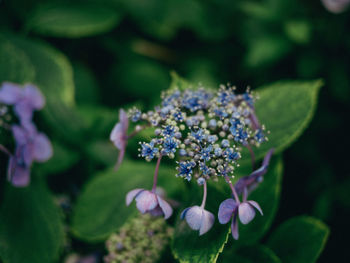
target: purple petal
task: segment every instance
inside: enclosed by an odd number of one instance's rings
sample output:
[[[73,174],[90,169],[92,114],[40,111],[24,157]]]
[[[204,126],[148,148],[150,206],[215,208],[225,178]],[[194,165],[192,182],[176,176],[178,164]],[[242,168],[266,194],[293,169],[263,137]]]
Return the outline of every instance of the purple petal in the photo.
[[[15,105],[14,110],[14,111],[22,124],[23,124],[27,123],[31,121],[33,116],[33,108],[29,103],[25,101],[22,101]]]
[[[270,160],[274,152],[274,148],[273,148],[269,150],[267,154],[266,154],[264,158],[263,163],[262,165],[266,167],[268,167]]]
[[[331,12],[335,14],[341,13],[341,12],[345,11],[348,6],[350,3],[350,1],[348,0],[321,0],[326,9]]]
[[[119,150],[122,150],[124,148],[125,144],[124,136],[121,123],[117,123],[114,127],[110,135],[110,139]]]
[[[24,86],[24,92],[25,100],[26,100],[28,104],[30,104],[32,108],[38,110],[43,108],[45,104],[45,99],[41,92],[36,86],[29,84],[28,84]]]
[[[254,209],[249,203],[245,202],[240,204],[238,209],[240,221],[244,224],[248,224],[255,216],[255,211]]]
[[[159,205],[157,206],[153,209],[148,212],[153,216],[158,217],[158,216],[162,216],[164,215],[163,211]]]
[[[239,237],[238,226],[237,214],[235,214],[233,219],[232,220],[231,229],[232,235],[235,240],[238,240]]]
[[[18,145],[23,145],[27,143],[28,139],[28,134],[23,127],[16,125],[14,125],[10,128],[12,128],[12,132],[16,143]]]
[[[181,214],[180,217],[182,221],[185,217],[187,212],[191,207],[187,207],[189,208],[184,209]]]
[[[128,117],[126,113],[123,109],[120,109],[119,114],[119,121],[121,124],[123,128],[124,133],[126,134],[129,124],[129,122]]]
[[[199,235],[202,235],[209,231],[213,225],[215,220],[215,216],[210,212],[205,210],[203,210],[203,213],[201,223]]]
[[[167,219],[172,215],[173,211],[172,207],[164,200],[159,196],[157,194],[157,197],[158,203],[164,214],[164,218]]]
[[[227,199],[221,203],[219,208],[218,217],[220,224],[224,224],[228,223],[231,218],[234,211],[237,207],[237,203],[232,199]]]
[[[29,143],[21,146],[16,147],[16,157],[24,162],[26,166],[31,166],[32,163],[34,158],[33,151],[33,144]]]
[[[50,141],[46,135],[42,133],[39,133],[35,138],[34,142],[33,143],[33,151],[34,159],[39,162],[44,162],[48,160],[52,157],[53,153],[53,151],[52,146]]]
[[[10,157],[9,161],[8,170],[8,174],[7,172],[8,179],[14,186],[19,187],[23,187],[28,186],[28,185],[30,181],[30,171],[29,167],[26,167],[18,165],[17,159],[14,157]]]
[[[263,214],[263,212],[260,206],[257,202],[250,200],[246,202],[248,202],[248,203],[259,211],[262,216]]]
[[[154,209],[158,204],[158,202],[156,194],[146,190],[145,190],[138,194],[135,199],[136,201],[136,205],[138,209],[141,213],[145,213]]]
[[[135,197],[142,191],[144,191],[144,189],[135,189],[130,191],[129,191],[126,196],[126,205],[129,206]]]
[[[123,148],[119,151],[118,155],[118,159],[114,169],[116,170],[114,171],[117,171],[121,165],[124,158],[125,152],[125,148]]]
[[[4,103],[5,104],[12,105],[18,102],[22,97],[23,92],[22,88],[18,85],[12,83],[6,82],[1,86],[0,91],[0,102]]]
[[[187,210],[187,211],[185,215],[185,219],[192,230],[199,230],[201,226],[203,211],[203,209],[198,206],[194,206]]]

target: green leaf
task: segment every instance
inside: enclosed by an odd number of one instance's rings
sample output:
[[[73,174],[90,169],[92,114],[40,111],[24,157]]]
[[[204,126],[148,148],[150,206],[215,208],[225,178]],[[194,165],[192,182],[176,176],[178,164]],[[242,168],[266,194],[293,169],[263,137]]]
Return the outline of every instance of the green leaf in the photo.
[[[233,238],[229,234],[229,229],[230,225],[222,225],[216,220],[213,227],[209,232],[202,236],[198,236],[198,231],[194,231],[189,228],[185,221],[178,219],[175,230],[175,236],[172,244],[174,256],[181,262],[215,262],[222,251],[228,238]],[[277,210],[279,202],[281,188],[282,170],[282,162],[281,158],[273,158],[268,171],[263,182],[259,186],[249,197],[249,199],[257,201],[261,206],[264,212],[264,216],[257,215],[251,223],[247,225],[239,225],[240,237],[239,241],[234,241],[234,247],[238,247],[244,245],[256,243],[264,235],[271,225]],[[221,202],[230,197],[230,191],[228,186],[219,182],[208,183],[208,197],[206,209],[211,212],[217,217],[218,207]],[[186,202],[188,208],[191,202]],[[237,178],[241,177],[241,174],[237,174]],[[192,192],[191,199],[194,196],[193,191]],[[197,203],[200,203],[199,197]]]
[[[234,242],[234,246],[248,245],[253,244],[259,241],[269,229],[275,217],[279,205],[283,172],[283,167],[282,158],[278,157],[272,159],[268,171],[264,176],[263,182],[259,184],[258,188],[251,193],[248,197],[249,200],[253,200],[259,203],[263,211],[264,215],[262,217],[258,212],[256,216],[253,221],[246,225],[240,224],[239,227],[239,240]]]
[[[208,232],[201,236],[199,236],[199,232],[190,229],[185,220],[181,220],[178,216],[177,220],[172,243],[172,251],[176,259],[178,259],[181,263],[190,262],[195,262],[199,263],[203,262],[215,262],[222,251],[229,237],[230,229],[228,225],[221,225],[216,219],[212,229]],[[224,193],[208,184],[208,197],[205,209],[213,213],[216,218],[220,201],[227,198]],[[191,200],[196,194],[196,192],[202,194],[202,189],[196,186],[198,189],[191,190]],[[194,205],[200,205],[200,198],[197,198],[197,202],[193,204],[186,202],[186,207],[182,207],[184,208]]]
[[[74,63],[73,66],[74,72],[75,94],[75,98],[78,105],[84,105],[89,104],[89,105],[93,104],[94,105],[99,103],[100,99],[100,90],[96,79],[94,74],[88,67],[81,63]]]
[[[258,245],[254,246],[251,246],[239,248],[238,250],[229,249],[225,248],[223,252],[220,256],[218,260],[218,262],[223,263],[235,262],[236,263],[281,263],[281,261],[270,248],[267,247],[262,245]]]
[[[272,35],[268,36],[264,35],[264,36],[254,38],[250,41],[249,46],[245,59],[245,63],[248,67],[252,68],[256,68],[265,66],[269,66],[279,60],[283,57],[290,51],[291,47],[290,43],[284,38],[277,36]]]
[[[83,240],[93,242],[102,241],[119,228],[136,210],[134,202],[128,208],[125,203],[125,196],[131,189],[140,188],[150,189],[152,184],[155,164],[150,164],[139,162],[124,161],[120,169],[116,172],[112,169],[96,175],[87,185],[77,201],[72,220],[72,231],[75,236]],[[177,200],[181,200],[185,191],[183,183],[181,179],[175,177],[176,170],[161,166],[159,172],[159,185],[165,189],[168,196]]]
[[[286,34],[290,39],[296,43],[301,44],[305,44],[309,42],[311,37],[311,26],[307,21],[299,20],[294,20],[290,21],[287,21],[284,26],[284,29]]]
[[[53,151],[53,155],[51,159],[44,163],[37,164],[33,167],[37,172],[43,174],[57,174],[63,172],[71,167],[79,161],[80,159],[79,153],[73,150],[68,148],[56,141],[52,141]]]
[[[63,230],[62,217],[58,208],[55,204],[46,186],[42,183],[32,181],[31,185],[26,188],[14,188],[10,186],[6,188],[5,197],[0,209],[0,256],[4,263],[21,263],[25,262],[32,263],[53,262],[57,259],[59,251],[62,245],[64,235]]]
[[[31,82],[34,78],[35,74],[35,70],[29,59],[23,51],[13,45],[2,36],[0,34],[0,84],[5,81],[17,83],[22,83]]]
[[[75,38],[91,36],[107,32],[113,29],[121,20],[121,15],[113,9],[104,7],[99,5],[93,5],[86,3],[82,5],[64,2],[66,3],[50,3],[38,5],[38,8],[33,11],[28,17],[26,25],[27,29],[29,29],[46,36],[60,37]]]
[[[272,234],[267,243],[270,248],[280,257],[283,262],[287,263],[291,262],[306,263],[311,263],[316,262],[326,243],[329,233],[329,228],[322,222],[314,218],[305,216],[298,216],[290,219],[280,225]]]
[[[296,141],[308,126],[312,119],[316,108],[319,89],[324,84],[320,79],[313,81],[291,81],[279,82],[257,89],[256,92],[260,98],[256,103],[256,113],[260,122],[265,125],[267,130],[271,132],[268,135],[269,140],[263,143],[257,148],[254,151],[258,158],[262,158],[267,151],[271,148],[275,148],[276,153],[280,153]],[[247,161],[250,153],[245,149],[241,155],[246,159],[241,162]]]
[[[35,78],[32,82],[38,86],[44,94],[46,98],[46,104],[44,109],[40,112],[44,117],[49,127],[52,127],[54,133],[64,138],[68,141],[75,144],[80,141],[85,140],[81,133],[87,128],[74,108],[74,86],[72,69],[70,63],[64,55],[47,44],[41,41],[37,41],[31,40],[10,34],[6,34],[5,37],[17,48],[22,50],[27,56],[34,67],[36,73]]]

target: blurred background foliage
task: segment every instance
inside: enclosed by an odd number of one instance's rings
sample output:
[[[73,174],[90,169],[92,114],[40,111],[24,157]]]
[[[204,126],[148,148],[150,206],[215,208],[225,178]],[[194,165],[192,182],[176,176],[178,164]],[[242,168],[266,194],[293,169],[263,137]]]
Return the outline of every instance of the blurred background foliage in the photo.
[[[93,173],[113,164],[117,153],[107,140],[110,132],[117,119],[117,109],[134,105],[147,109],[159,101],[159,93],[170,85],[169,71],[174,70],[189,80],[202,83],[210,87],[217,87],[219,83],[230,82],[243,91],[249,84],[252,88],[281,79],[324,79],[325,86],[320,92],[319,102],[315,116],[310,126],[298,141],[285,152],[283,188],[279,211],[274,226],[295,215],[308,214],[323,219],[331,228],[330,240],[318,262],[347,262],[348,224],[350,208],[350,198],[348,193],[350,185],[349,170],[347,161],[349,142],[347,136],[350,93],[350,11],[334,14],[327,11],[320,1],[281,0],[83,0],[50,1],[46,0],[1,0],[0,8],[0,81],[9,80],[20,82],[34,81],[43,87],[48,102],[43,114],[38,117],[39,126],[53,139],[55,155],[51,161],[35,168],[38,174],[48,175],[49,187],[58,196],[66,194],[74,201],[84,183]],[[1,155],[1,190],[5,182],[6,160]],[[136,158],[137,138],[130,144],[129,158]],[[84,253],[86,248],[76,239],[71,245],[78,251]],[[4,193],[0,191],[0,203],[4,202]],[[147,138],[150,134],[142,133],[139,138]]]

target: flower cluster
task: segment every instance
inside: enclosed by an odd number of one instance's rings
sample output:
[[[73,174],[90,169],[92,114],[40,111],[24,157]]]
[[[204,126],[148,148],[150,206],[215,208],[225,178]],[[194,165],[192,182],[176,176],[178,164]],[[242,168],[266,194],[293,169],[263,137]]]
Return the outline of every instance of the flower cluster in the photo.
[[[39,110],[43,108],[45,103],[45,99],[37,87],[28,84],[23,87],[12,83],[8,83],[4,82],[0,89],[0,102],[8,106],[13,106],[13,111],[15,115],[19,120],[19,124],[2,124],[4,128],[5,128],[12,132],[15,142],[15,150],[13,154],[5,148],[5,146],[0,145],[0,150],[9,155],[8,174],[8,179],[14,186],[23,187],[28,185],[30,180],[30,169],[33,161],[44,162],[51,158],[53,153],[51,143],[45,134],[38,132],[36,127],[32,121],[33,113],[35,110]]]
[[[234,202],[241,206],[242,216],[250,209],[244,209],[253,200],[240,203],[238,195],[253,190],[261,180],[263,175],[266,171],[272,152],[268,153],[262,167],[240,180],[233,186],[230,180],[239,161],[243,147],[251,152],[253,163],[255,160],[253,147],[257,147],[267,139],[265,129],[259,122],[255,113],[254,104],[257,98],[248,90],[242,94],[237,94],[233,87],[221,85],[217,92],[200,87],[183,91],[175,89],[162,93],[162,105],[155,107],[154,111],[142,112],[136,108],[129,110],[127,116],[123,110],[120,111],[120,121],[112,131],[111,139],[120,151],[120,156],[124,155],[127,139],[144,128],[149,127],[154,127],[154,137],[148,142],[140,142],[139,156],[148,161],[157,159],[156,171],[154,177],[154,183],[152,191],[137,189],[130,192],[127,196],[128,206],[135,197],[137,208],[143,213],[148,212],[152,214],[163,215],[167,218],[171,216],[172,208],[155,193],[160,162],[163,157],[176,158],[177,166],[177,172],[176,176],[181,177],[189,181],[193,179],[204,188],[203,201],[201,206],[196,206],[185,209],[180,217],[186,220],[191,228],[199,231],[200,235],[206,233],[212,226],[215,220],[213,214],[204,209],[207,195],[207,180],[217,180],[222,177],[231,187],[235,198]],[[128,134],[128,119],[138,124],[133,132]],[[120,164],[122,157],[119,157],[118,164]],[[124,142],[118,144],[118,140]]]

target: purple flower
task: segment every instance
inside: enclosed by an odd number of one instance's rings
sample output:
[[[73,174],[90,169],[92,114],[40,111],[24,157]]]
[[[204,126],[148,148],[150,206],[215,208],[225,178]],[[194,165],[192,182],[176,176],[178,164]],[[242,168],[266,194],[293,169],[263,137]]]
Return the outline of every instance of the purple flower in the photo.
[[[29,84],[24,85],[24,89],[20,86],[12,83],[4,82],[0,90],[0,102],[9,105],[14,105],[14,111],[20,121],[22,125],[24,125],[30,122],[32,118],[34,110],[42,109],[45,104],[45,99],[40,91],[36,86]]]
[[[214,215],[210,212],[206,210],[201,206],[191,206],[193,207],[186,208],[181,214],[181,219],[185,219],[192,230],[199,230],[199,235],[203,235],[204,234],[210,230],[214,223],[215,219]]]
[[[256,188],[259,183],[263,180],[263,176],[267,171],[271,157],[274,152],[274,150],[272,147],[265,156],[261,167],[251,173],[250,175],[240,178],[234,186],[237,193],[239,195],[243,192],[244,188],[247,188],[248,192],[250,192]]]
[[[134,199],[135,199],[137,208],[142,214],[146,213],[150,213],[151,215],[156,216],[164,215],[164,218],[167,219],[172,215],[173,211],[172,207],[163,199],[157,194],[153,192],[147,190],[141,189],[135,189],[127,193],[126,200],[126,205],[129,206],[133,200]]]
[[[239,236],[238,229],[238,217],[243,224],[247,224],[252,221],[255,216],[255,208],[262,214],[262,210],[257,202],[251,200],[242,202],[243,203],[238,203],[233,199],[229,198],[231,199],[227,199],[220,204],[218,215],[219,222],[222,224],[227,224],[232,218],[231,225],[232,235],[235,240],[238,240]]]
[[[30,168],[33,161],[44,162],[51,158],[53,153],[52,147],[51,143],[45,134],[38,132],[35,126],[31,123],[28,123],[24,126],[20,126],[16,125],[12,126],[12,130],[13,134],[16,144],[15,155],[10,156],[8,168],[8,179],[14,186],[23,187],[28,185],[30,180]]]
[[[321,0],[322,3],[328,11],[329,11],[336,14],[344,12],[346,10],[350,3],[350,0]]]
[[[110,139],[119,150],[119,154],[116,166],[115,168],[118,169],[122,162],[124,157],[126,145],[127,145],[127,134],[129,123],[129,121],[126,113],[122,108],[119,112],[119,121],[114,127],[110,135]]]

